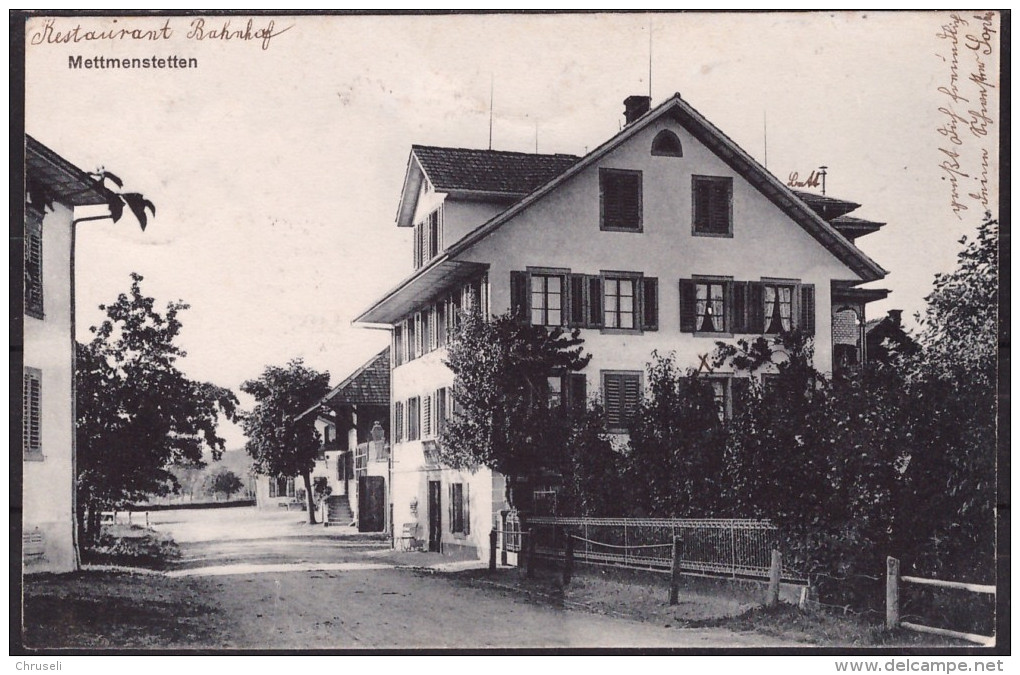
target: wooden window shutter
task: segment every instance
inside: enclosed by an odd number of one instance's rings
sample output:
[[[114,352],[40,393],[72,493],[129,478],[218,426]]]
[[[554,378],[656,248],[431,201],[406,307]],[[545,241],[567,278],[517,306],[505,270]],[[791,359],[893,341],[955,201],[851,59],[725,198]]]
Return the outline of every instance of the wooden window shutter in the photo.
[[[567,320],[567,325],[573,327],[584,327],[587,325],[586,308],[586,292],[585,275],[579,274],[572,274],[568,277],[569,291],[569,314]]]
[[[470,485],[467,483],[463,483],[462,492],[462,508],[463,532],[466,536],[470,534]]]
[[[453,483],[449,483],[448,486],[448,527],[450,532],[454,532],[456,524],[455,521],[455,492]]]
[[[26,368],[24,372],[23,407],[23,453],[39,456],[42,452],[41,437],[41,394],[42,372],[35,368]]]
[[[748,286],[746,282],[732,282],[730,285],[732,302],[731,303],[731,332],[736,333],[745,333],[750,332],[748,329]]]
[[[800,316],[799,327],[807,333],[811,335],[815,335],[815,290],[813,284],[805,284],[800,287]]]
[[[32,208],[26,208],[24,251],[24,292],[25,312],[36,318],[43,318],[44,312],[43,271],[43,259],[42,214]]]
[[[568,373],[563,378],[562,392],[564,403],[568,410],[579,412],[585,410],[587,401],[586,382],[586,376],[582,373]]]
[[[641,398],[641,386],[640,377],[636,375],[626,375],[622,376],[623,388],[622,424],[626,426],[630,424],[637,412]]]
[[[747,300],[748,332],[753,333],[760,333],[764,332],[764,285],[760,282],[748,282],[747,287]]]
[[[642,298],[643,330],[653,331],[658,329],[658,279],[654,277],[644,277],[642,280]]]
[[[588,327],[597,328],[603,326],[602,283],[601,276],[588,276]]]
[[[622,424],[622,390],[621,375],[617,374],[605,374],[603,377],[603,398],[604,408],[607,425],[611,428],[619,428]]]
[[[712,232],[719,233],[728,233],[730,225],[730,193],[731,185],[729,181],[721,180],[716,181],[712,181],[710,185],[711,199],[710,217],[709,224]]]
[[[680,313],[680,330],[683,332],[695,332],[696,328],[696,285],[694,281],[690,279],[681,279],[679,283]]]
[[[511,312],[518,320],[526,323],[530,323],[530,315],[528,297],[529,292],[528,283],[528,273],[519,271],[511,271]]]

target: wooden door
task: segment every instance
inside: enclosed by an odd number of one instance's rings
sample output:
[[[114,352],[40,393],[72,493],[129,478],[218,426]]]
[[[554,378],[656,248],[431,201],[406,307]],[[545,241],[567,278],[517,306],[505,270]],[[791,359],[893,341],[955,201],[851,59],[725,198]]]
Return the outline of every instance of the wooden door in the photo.
[[[382,532],[385,528],[385,479],[381,476],[360,476],[358,487],[358,519],[360,532]]]
[[[428,505],[429,551],[436,552],[441,552],[442,521],[441,498],[441,481],[428,481]]]

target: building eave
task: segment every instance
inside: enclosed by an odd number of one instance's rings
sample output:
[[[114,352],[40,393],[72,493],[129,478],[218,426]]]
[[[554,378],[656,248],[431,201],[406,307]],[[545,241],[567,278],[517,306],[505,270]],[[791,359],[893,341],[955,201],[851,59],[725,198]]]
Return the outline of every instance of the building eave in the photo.
[[[60,203],[70,206],[107,205],[111,193],[98,182],[90,177],[87,173],[59,155],[43,144],[26,134],[25,139],[25,168],[26,180],[34,179],[44,184],[49,194]]]
[[[391,325],[424,306],[441,291],[484,272],[488,269],[489,264],[451,260],[448,254],[443,254],[401,282],[385,296],[353,320],[352,324],[384,324]]]

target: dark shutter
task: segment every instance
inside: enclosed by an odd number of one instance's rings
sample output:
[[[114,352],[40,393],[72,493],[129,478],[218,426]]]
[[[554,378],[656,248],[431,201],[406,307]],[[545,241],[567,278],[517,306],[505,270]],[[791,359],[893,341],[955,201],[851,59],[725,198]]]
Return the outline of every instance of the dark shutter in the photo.
[[[43,298],[43,258],[42,215],[33,208],[26,208],[24,251],[24,265],[25,287],[24,291],[25,312],[36,318],[43,318],[44,303]]]
[[[584,327],[587,325],[585,308],[585,292],[586,288],[585,279],[585,275],[579,274],[571,274],[569,277],[569,313],[567,321],[567,325],[573,327]]]
[[[815,290],[813,284],[805,284],[800,287],[800,318],[799,327],[807,333],[811,335],[815,335]]]
[[[748,282],[747,302],[748,332],[753,333],[764,333],[764,288],[762,283],[758,282]]]
[[[748,286],[746,282],[733,282],[729,284],[732,301],[731,302],[731,327],[730,331],[733,333],[745,333],[750,332],[748,328]]]
[[[588,276],[588,326],[595,328],[601,327],[603,323],[602,288],[602,281],[600,276]]]
[[[277,479],[273,477],[269,478],[269,497],[273,498],[277,497]]]
[[[629,426],[637,412],[638,407],[641,399],[641,389],[640,376],[629,374],[622,376],[623,386],[623,396],[622,425]]]
[[[470,535],[470,487],[468,483],[464,483],[462,489],[462,514],[463,526],[462,530],[465,535]]]
[[[711,206],[709,224],[711,232],[721,234],[729,233],[730,223],[730,192],[731,184],[729,180],[715,180],[710,182],[711,188]]]
[[[696,285],[694,281],[689,279],[681,279],[679,283],[680,313],[680,330],[683,332],[695,332],[696,328]]]
[[[600,175],[600,192],[602,208],[602,226],[606,228],[619,229],[639,230],[641,225],[641,172],[603,171]]]
[[[450,532],[457,532],[456,528],[457,524],[455,518],[455,496],[456,498],[455,484],[451,483],[448,486],[448,525]]]
[[[618,428],[622,426],[622,376],[618,374],[606,373],[603,377],[603,400],[606,423],[609,428]]]
[[[436,392],[437,408],[437,435],[441,435],[445,428],[447,417],[447,388],[441,388]]]
[[[569,410],[578,412],[583,411],[586,407],[587,392],[586,391],[586,376],[582,373],[569,373],[563,376],[562,389],[562,394],[565,407]]]
[[[658,329],[658,279],[653,277],[644,277],[642,281],[643,288],[642,293],[643,330],[653,331]]]
[[[528,274],[525,272],[515,271],[511,271],[511,310],[512,314],[525,323],[530,323],[530,319],[528,297]]]

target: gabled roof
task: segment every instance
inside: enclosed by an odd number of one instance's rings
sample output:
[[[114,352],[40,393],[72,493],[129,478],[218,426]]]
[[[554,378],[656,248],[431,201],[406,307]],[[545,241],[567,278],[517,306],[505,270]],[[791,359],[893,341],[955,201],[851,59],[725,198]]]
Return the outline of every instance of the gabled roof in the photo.
[[[323,397],[323,401],[329,408],[336,408],[345,405],[389,405],[390,397],[390,349],[389,346],[355,371]]]
[[[832,219],[830,222],[838,231],[852,241],[858,237],[878,231],[886,224],[884,223],[871,221],[851,216],[844,215]]]
[[[769,172],[727,136],[688,104],[677,93],[658,106],[627,126],[599,147],[570,165],[546,183],[489,220],[453,244],[443,253],[402,282],[384,298],[357,317],[354,322],[371,322],[374,311],[382,302],[390,301],[417,280],[432,273],[433,269],[446,264],[503,225],[663,116],[670,115],[698,140],[762,193],[844,264],[860,276],[862,282],[878,280],[887,272],[829,223],[818,211],[826,212],[833,219],[858,207],[855,203],[812,194],[795,192]],[[411,182],[412,164],[418,160],[416,152],[412,150],[398,214],[398,225],[411,225],[406,198],[417,185]]]
[[[42,189],[46,197],[73,206],[106,204],[108,191],[91,178],[82,170],[30,136],[25,135],[25,168],[26,182],[34,182]]]
[[[563,154],[534,154],[514,152],[412,145],[412,151],[435,190],[442,192],[458,192],[462,191],[496,193],[521,197],[530,193],[564,172],[579,161],[580,157]]]
[[[676,94],[634,122],[551,181],[487,222],[451,246],[447,251],[447,256],[452,257],[464,251],[533,204],[665,115],[671,115],[694,136],[769,199],[865,281],[873,281],[884,277],[887,272],[841,234],[786,185],[770,173],[727,136],[682,99]]]

